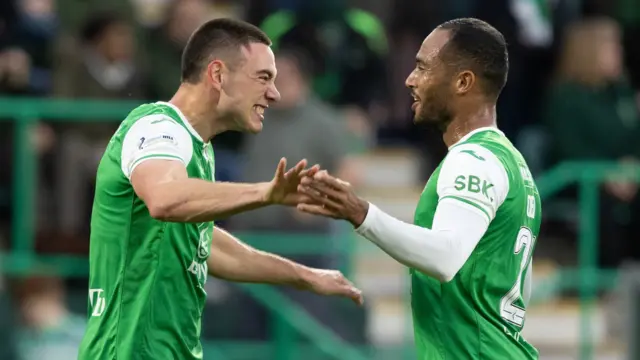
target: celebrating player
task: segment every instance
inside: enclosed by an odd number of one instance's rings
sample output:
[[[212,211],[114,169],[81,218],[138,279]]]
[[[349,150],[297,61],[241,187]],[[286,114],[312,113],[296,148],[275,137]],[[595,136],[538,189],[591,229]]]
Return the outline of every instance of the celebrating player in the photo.
[[[298,209],[309,213],[349,220],[357,231],[399,262],[411,268],[411,292],[416,344],[420,360],[455,359],[538,359],[537,350],[523,339],[520,332],[524,324],[526,307],[530,292],[531,258],[540,227],[541,211],[539,195],[525,160],[506,137],[496,127],[496,101],[506,81],[508,70],[508,55],[503,35],[485,22],[474,19],[457,19],[442,24],[425,39],[416,57],[416,66],[405,82],[413,96],[414,123],[432,123],[441,128],[449,152],[427,182],[416,209],[414,225],[396,219],[355,195],[348,184],[322,171],[304,178],[299,190],[313,198],[313,203],[299,205]]]
[[[210,140],[217,134],[229,130],[257,133],[262,129],[263,114],[270,102],[278,100],[279,94],[274,84],[276,70],[269,38],[257,28],[247,23],[226,19],[208,21],[191,36],[182,56],[182,83],[171,101],[144,104],[132,111],[113,136],[99,165],[91,223],[89,322],[79,353],[80,360],[147,359],[203,359],[200,341],[201,318],[206,296],[204,285],[208,275],[233,281],[283,284],[325,295],[345,296],[361,304],[361,293],[337,271],[314,269],[253,249],[213,224],[213,220],[271,204],[296,205],[300,200],[297,188],[302,175],[314,173],[318,168],[305,169],[305,160],[285,173],[286,161],[281,159],[272,181],[255,184],[214,183],[214,154]]]

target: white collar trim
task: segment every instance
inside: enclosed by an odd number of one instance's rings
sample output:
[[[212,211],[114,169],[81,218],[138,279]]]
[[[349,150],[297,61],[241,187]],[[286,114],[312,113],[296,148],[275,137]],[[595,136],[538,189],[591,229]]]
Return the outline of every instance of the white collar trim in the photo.
[[[472,136],[480,132],[487,131],[492,131],[497,133],[505,137],[504,133],[495,127],[490,126],[488,127],[484,127],[478,128],[468,133],[457,142],[449,147],[449,149],[467,140]]]

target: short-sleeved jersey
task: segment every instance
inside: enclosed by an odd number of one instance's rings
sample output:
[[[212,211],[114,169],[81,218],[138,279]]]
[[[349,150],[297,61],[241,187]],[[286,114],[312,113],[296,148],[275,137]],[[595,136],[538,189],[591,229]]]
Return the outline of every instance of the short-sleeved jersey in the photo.
[[[206,297],[204,286],[208,274],[206,261],[209,255],[214,222],[194,223],[163,222],[151,217],[145,204],[136,194],[130,182],[131,174],[137,166],[149,159],[162,159],[180,161],[185,165],[189,177],[214,181],[214,156],[211,144],[203,141],[177,108],[170,104],[158,102],[142,105],[131,112],[112,137],[98,167],[96,190],[91,218],[88,326],[79,351],[79,360],[147,359],[202,359],[202,348],[200,342],[201,317]]]
[[[537,350],[523,339],[520,333],[525,321],[526,304],[523,298],[523,286],[540,226],[541,206],[538,192],[527,165],[522,156],[502,133],[492,128],[483,128],[470,133],[450,149],[446,157],[429,179],[417,206],[414,224],[431,229],[436,208],[440,201],[457,201],[486,218],[489,224],[488,229],[462,268],[451,281],[442,283],[414,269],[411,270],[411,295],[415,340],[420,360],[538,359]]]

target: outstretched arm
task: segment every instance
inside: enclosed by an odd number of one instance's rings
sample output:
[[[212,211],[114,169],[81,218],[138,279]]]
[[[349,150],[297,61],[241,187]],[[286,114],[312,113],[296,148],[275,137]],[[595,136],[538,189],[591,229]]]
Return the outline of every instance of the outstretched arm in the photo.
[[[207,262],[210,275],[223,279],[236,282],[261,283],[285,285],[304,290],[313,291],[322,295],[334,295],[348,297],[360,305],[362,301],[362,294],[338,271],[316,269],[310,268],[275,255],[258,250],[243,243],[228,232],[216,227],[213,233],[211,254]]]
[[[200,222],[216,220],[273,203],[295,202],[295,185],[299,180],[298,176],[307,164],[302,160],[296,167],[285,173],[286,161],[282,160],[278,165],[274,179],[270,182],[253,184],[219,183],[188,177],[186,168],[194,155],[194,146],[191,136],[187,130],[170,118],[163,115],[151,115],[137,121],[124,135],[120,160],[122,171],[130,181],[136,193],[145,203],[152,217],[165,221],[188,222]],[[214,166],[212,162],[203,166]]]
[[[263,183],[249,184],[214,182],[188,177],[185,165],[178,161],[164,160],[149,160],[139,165],[132,174],[131,182],[136,193],[145,203],[152,217],[164,221],[187,222],[201,222],[217,220],[242,212],[265,206],[269,204],[267,196],[270,186],[268,182]]]
[[[404,265],[418,270],[443,282],[451,281],[467,260],[486,231],[488,226],[487,220],[462,204],[444,200],[437,208],[432,228],[428,229],[401,221],[384,212],[371,204],[365,221],[356,231],[379,247],[396,260]]]

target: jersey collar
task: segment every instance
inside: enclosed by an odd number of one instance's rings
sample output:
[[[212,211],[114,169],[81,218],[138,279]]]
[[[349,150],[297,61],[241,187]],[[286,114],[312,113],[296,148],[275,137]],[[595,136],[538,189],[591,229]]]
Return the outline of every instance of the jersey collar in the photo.
[[[450,150],[453,147],[468,140],[470,137],[480,132],[488,131],[492,131],[497,133],[501,135],[501,136],[505,136],[504,133],[495,127],[482,127],[474,130],[470,132],[463,137],[457,142],[447,148]]]
[[[191,134],[192,136],[196,137],[199,141],[204,142],[200,135],[199,135],[178,107],[174,106],[176,105],[166,102],[160,101],[156,103],[159,104],[167,106],[173,109],[179,116],[184,125]]]

